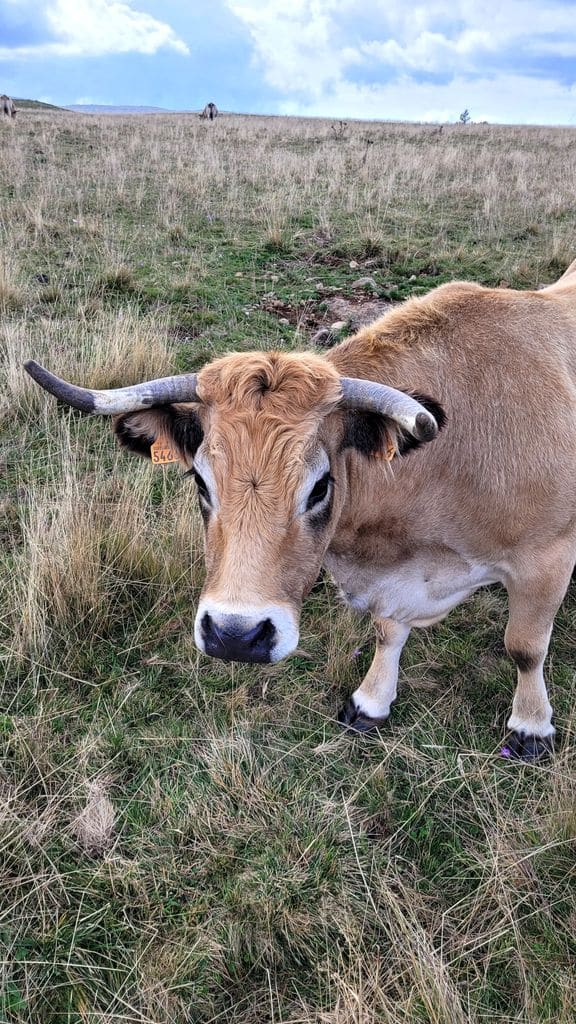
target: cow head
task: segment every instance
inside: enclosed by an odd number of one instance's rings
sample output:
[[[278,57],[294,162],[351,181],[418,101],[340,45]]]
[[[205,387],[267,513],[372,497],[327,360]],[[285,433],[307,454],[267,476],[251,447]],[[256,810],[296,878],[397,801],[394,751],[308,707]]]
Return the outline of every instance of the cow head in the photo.
[[[434,439],[438,429],[437,419],[419,402],[400,391],[369,381],[341,377],[328,361],[314,354],[254,353],[227,356],[206,366],[201,372],[110,391],[91,391],[68,384],[32,362],[25,364],[28,371],[44,387],[78,409],[113,415],[116,434],[123,446],[149,457],[159,444],[170,449],[195,482],[205,530],[206,578],[195,621],[195,641],[202,652],[224,659],[251,662],[277,662],[297,648],[300,605],[317,576],[347,496],[346,452],[353,446],[366,456],[390,457],[400,449]]]

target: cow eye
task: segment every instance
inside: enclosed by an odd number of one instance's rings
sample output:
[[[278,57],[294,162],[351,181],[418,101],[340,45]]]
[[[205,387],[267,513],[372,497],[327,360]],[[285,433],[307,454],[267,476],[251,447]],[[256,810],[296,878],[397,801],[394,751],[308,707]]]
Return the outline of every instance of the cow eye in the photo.
[[[308,497],[306,507],[306,512],[312,509],[317,505],[324,501],[328,493],[333,480],[329,471],[317,480]]]
[[[210,505],[210,494],[207,486],[204,480],[200,474],[195,470],[193,470],[193,476],[195,480],[200,498]]]

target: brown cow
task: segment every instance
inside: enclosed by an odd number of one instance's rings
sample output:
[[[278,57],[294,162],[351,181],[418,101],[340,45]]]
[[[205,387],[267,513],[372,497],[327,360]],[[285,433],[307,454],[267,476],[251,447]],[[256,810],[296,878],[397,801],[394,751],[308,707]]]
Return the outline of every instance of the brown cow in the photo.
[[[0,103],[3,115],[11,119],[15,119],[17,112],[15,105],[13,101],[9,96],[2,94],[0,97]]]
[[[153,445],[169,446],[196,480],[205,528],[206,580],[196,617],[195,640],[202,652],[225,659],[258,662],[278,661],[297,648],[300,606],[324,562],[352,607],[371,612],[376,626],[377,649],[369,672],[338,717],[348,727],[362,732],[383,723],[396,696],[399,656],[412,627],[434,624],[483,584],[502,583],[509,595],[509,618],[504,641],[519,673],[509,724],[511,753],[528,760],[547,754],[555,731],[542,670],[553,623],[576,561],[576,260],[559,282],[540,291],[491,290],[472,283],[447,283],[424,297],[409,300],[325,355],[259,352],[226,356],[192,374],[103,393],[70,386],[31,362],[26,368],[43,387],[72,405],[90,412],[116,414],[115,429],[121,444],[149,457]]]

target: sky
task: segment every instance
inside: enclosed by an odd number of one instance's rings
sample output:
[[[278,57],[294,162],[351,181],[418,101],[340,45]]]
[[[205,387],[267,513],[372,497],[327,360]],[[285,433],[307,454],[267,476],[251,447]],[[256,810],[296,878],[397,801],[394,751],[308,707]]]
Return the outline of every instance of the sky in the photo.
[[[0,0],[0,93],[63,105],[78,103],[157,106],[177,110],[196,110],[211,100],[221,109],[239,112],[440,122],[453,121],[467,108],[473,120],[506,123],[576,124],[576,0],[434,0],[422,5],[399,0],[93,0]]]

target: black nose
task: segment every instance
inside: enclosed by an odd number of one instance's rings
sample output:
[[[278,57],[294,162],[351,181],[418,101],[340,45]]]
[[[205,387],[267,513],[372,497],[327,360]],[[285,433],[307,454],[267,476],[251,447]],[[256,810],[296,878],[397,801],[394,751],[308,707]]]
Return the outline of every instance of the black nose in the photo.
[[[228,616],[224,623],[216,624],[209,614],[205,613],[201,621],[202,634],[206,654],[223,660],[254,663],[266,663],[271,661],[271,652],[277,631],[270,619],[265,619],[249,630],[245,630],[242,618],[238,616]]]

